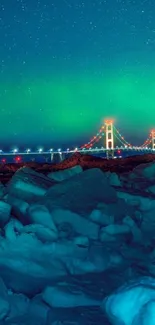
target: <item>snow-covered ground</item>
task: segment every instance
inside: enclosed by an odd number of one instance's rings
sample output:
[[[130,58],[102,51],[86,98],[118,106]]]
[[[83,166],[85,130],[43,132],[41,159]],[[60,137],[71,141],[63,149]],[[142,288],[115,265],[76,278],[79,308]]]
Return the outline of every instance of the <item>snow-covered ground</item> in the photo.
[[[15,173],[11,180],[5,187],[1,183],[0,190],[0,224],[1,228],[0,237],[0,324],[17,325],[76,325],[155,325],[155,184],[155,163],[141,165],[128,174],[121,175],[105,173],[96,168],[83,171],[79,165],[67,170],[51,173],[47,177],[28,168],[22,168]]]

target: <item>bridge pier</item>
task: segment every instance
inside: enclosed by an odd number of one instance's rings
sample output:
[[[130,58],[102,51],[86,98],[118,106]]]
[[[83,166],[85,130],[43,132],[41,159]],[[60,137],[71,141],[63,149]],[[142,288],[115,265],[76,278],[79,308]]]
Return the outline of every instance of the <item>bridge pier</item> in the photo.
[[[63,162],[63,155],[61,151],[59,154],[60,163],[62,160]]]
[[[114,156],[114,139],[113,124],[113,120],[105,120],[105,127],[106,143],[106,153],[107,159],[115,157]]]
[[[109,159],[111,158],[112,160],[114,157],[114,150],[106,150],[106,158]]]
[[[53,161],[54,157],[54,153],[52,152],[50,156],[51,162]]]
[[[152,150],[155,150],[155,129],[153,129],[151,133],[152,139]]]

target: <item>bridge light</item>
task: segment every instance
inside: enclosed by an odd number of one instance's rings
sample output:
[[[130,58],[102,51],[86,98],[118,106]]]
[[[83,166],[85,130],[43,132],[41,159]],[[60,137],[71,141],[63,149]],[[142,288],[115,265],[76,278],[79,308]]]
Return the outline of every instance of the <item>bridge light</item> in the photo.
[[[19,156],[15,157],[15,161],[18,162],[22,161],[21,160],[21,158],[22,157]]]
[[[38,149],[39,153],[43,152],[43,150],[44,149],[40,148]]]
[[[60,149],[59,147],[58,152],[61,152],[61,148]]]
[[[49,151],[52,152],[53,152],[53,151],[52,147]]]
[[[109,125],[114,123],[114,120],[112,119],[107,119],[103,122],[105,122],[105,124]]]
[[[18,149],[16,147],[14,150],[13,148],[13,153],[17,153],[18,151]]]
[[[25,150],[27,151],[25,152],[30,153],[31,149],[30,150],[29,148]]]

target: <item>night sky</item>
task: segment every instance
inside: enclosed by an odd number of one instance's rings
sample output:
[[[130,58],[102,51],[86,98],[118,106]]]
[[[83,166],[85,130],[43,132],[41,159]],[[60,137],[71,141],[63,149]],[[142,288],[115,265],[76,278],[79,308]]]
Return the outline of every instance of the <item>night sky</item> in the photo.
[[[79,145],[84,143],[97,132],[106,117],[113,117],[118,128],[128,141],[140,144],[147,138],[151,127],[155,127],[155,0],[0,0],[0,7],[0,141],[1,147],[22,146],[42,146],[50,147],[63,146],[72,144]]]

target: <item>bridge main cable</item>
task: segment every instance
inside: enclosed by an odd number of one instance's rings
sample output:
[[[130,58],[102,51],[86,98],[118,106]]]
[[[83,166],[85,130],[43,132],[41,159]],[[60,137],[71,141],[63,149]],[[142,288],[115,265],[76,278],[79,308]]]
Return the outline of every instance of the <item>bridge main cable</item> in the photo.
[[[103,132],[105,128],[105,126],[102,126],[96,135],[92,138],[90,140],[87,144],[82,145],[80,148],[81,149],[85,148],[88,149],[90,148],[96,143],[104,136],[104,132]]]

